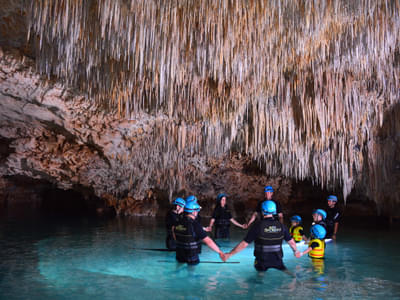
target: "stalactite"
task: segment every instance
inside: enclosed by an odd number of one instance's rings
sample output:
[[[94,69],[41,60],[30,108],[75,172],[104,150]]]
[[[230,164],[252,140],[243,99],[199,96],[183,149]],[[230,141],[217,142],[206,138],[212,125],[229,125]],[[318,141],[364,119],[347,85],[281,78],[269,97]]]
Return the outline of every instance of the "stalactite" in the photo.
[[[37,68],[44,74],[60,76],[67,83],[86,91],[93,100],[121,113],[121,117],[135,118],[144,114],[168,117],[169,121],[163,121],[141,154],[132,154],[135,162],[140,158],[141,171],[146,170],[148,176],[157,169],[174,169],[178,174],[185,160],[198,154],[218,156],[230,151],[232,146],[264,164],[269,174],[281,174],[299,179],[310,178],[323,187],[342,186],[344,197],[349,194],[355,182],[359,179],[365,160],[375,164],[371,130],[382,125],[384,113],[400,100],[400,66],[394,62],[399,53],[400,35],[400,1],[338,0],[302,1],[280,0],[267,1],[121,0],[91,1],[75,0],[32,0],[30,38],[35,41],[38,52]],[[180,184],[168,179],[170,188]],[[128,174],[133,182],[134,174]]]

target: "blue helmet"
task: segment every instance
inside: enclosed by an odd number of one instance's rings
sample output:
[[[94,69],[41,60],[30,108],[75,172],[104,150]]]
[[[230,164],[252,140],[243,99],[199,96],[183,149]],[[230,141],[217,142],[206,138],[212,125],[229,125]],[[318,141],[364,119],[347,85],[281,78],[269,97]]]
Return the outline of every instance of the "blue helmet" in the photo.
[[[327,213],[322,209],[317,209],[315,210],[314,210],[312,214],[317,214],[321,216],[322,216],[323,220],[326,219],[327,215]]]
[[[334,195],[329,195],[327,199],[327,201],[331,201],[336,202],[338,201],[337,197]]]
[[[226,197],[227,199],[227,195],[225,193],[221,193],[217,196],[217,200],[216,198],[217,202],[220,202],[223,197]]]
[[[300,216],[296,215],[295,215],[293,216],[292,216],[290,220],[296,222],[301,223],[302,222],[302,218]]]
[[[194,195],[190,195],[185,199],[186,203],[190,203],[193,202],[197,203],[197,199]]]
[[[272,200],[267,200],[262,203],[261,208],[264,215],[271,214],[275,214],[276,212],[276,206],[275,202],[271,201]]]
[[[274,188],[273,190],[272,186],[266,186],[264,189],[264,193],[267,192],[274,192]]]
[[[187,212],[191,213],[196,211],[199,212],[201,208],[197,202],[191,201],[193,202],[186,202],[186,204],[184,208],[184,211]]]
[[[179,198],[177,198],[173,201],[173,205],[177,205],[181,207],[185,207],[186,202],[185,201],[183,198],[177,197]]]
[[[316,224],[317,225],[313,225],[310,230],[311,235],[318,239],[324,239],[326,235],[326,230],[322,225]]]

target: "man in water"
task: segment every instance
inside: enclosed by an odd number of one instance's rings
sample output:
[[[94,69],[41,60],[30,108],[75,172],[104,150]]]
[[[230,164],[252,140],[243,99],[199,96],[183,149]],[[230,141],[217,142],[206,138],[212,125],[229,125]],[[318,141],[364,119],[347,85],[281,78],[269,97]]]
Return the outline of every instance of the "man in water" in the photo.
[[[274,191],[274,189],[270,186],[266,186],[264,189],[264,201],[268,200],[274,202],[276,206],[276,213],[274,214],[274,218],[278,220],[283,224],[283,216],[281,204],[279,202],[272,199]],[[261,206],[263,202],[259,202],[257,206],[256,211],[254,211],[251,217],[251,218],[247,224],[247,228],[248,227],[254,222],[258,215],[261,220],[263,216],[261,209]]]
[[[207,236],[207,235],[200,223],[195,220],[201,208],[196,202],[190,202],[185,204],[184,212],[184,216],[178,220],[178,224],[174,227],[174,232],[176,239],[176,260],[179,262],[186,263],[190,265],[196,265],[200,262],[199,257],[199,253],[201,252],[200,243],[203,242],[212,250],[218,253],[222,259],[223,252],[219,248],[211,238]]]
[[[336,196],[335,195],[332,195],[328,196],[327,201],[328,206],[326,210],[327,214],[326,220],[327,230],[326,238],[328,239],[330,238],[334,240],[336,240],[336,235],[338,230],[339,222],[341,217],[341,213],[337,206],[336,205],[338,200]]]
[[[245,249],[251,242],[255,241],[254,253],[255,259],[254,267],[259,271],[265,271],[269,268],[275,268],[287,272],[287,269],[283,263],[282,241],[285,239],[293,251],[295,256],[299,254],[295,242],[288,231],[287,227],[273,217],[276,213],[276,203],[270,200],[262,202],[261,208],[263,215],[263,219],[257,222],[251,227],[243,241],[242,241],[228,253],[223,254],[223,260],[226,261],[233,255]]]

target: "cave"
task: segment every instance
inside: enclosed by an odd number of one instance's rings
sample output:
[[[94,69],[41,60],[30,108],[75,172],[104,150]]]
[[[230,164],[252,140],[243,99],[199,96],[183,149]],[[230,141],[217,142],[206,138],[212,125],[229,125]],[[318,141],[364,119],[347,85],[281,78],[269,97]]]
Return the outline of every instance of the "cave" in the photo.
[[[283,222],[290,226],[292,215],[301,215],[307,228],[314,226],[313,211],[326,208],[329,197],[336,197],[341,212],[340,233],[343,225],[343,245],[340,240],[328,249],[341,257],[335,261],[349,281],[330,273],[333,282],[344,285],[343,295],[330,286],[329,297],[352,297],[351,290],[360,287],[359,297],[369,295],[373,285],[387,298],[397,297],[399,287],[389,266],[384,265],[385,275],[380,277],[379,270],[359,281],[346,272],[347,257],[337,254],[354,240],[392,256],[393,243],[388,235],[395,234],[400,224],[400,1],[340,0],[302,1],[282,0],[263,1],[121,0],[108,1],[46,0],[0,0],[0,218],[0,235],[8,238],[4,258],[16,246],[22,256],[26,245],[33,254],[25,259],[34,265],[26,277],[39,278],[35,291],[40,297],[45,291],[50,299],[64,296],[71,287],[71,299],[78,296],[108,298],[107,289],[101,289],[101,295],[84,284],[86,276],[100,285],[117,277],[147,298],[152,296],[140,288],[153,280],[140,273],[141,268],[152,264],[125,265],[116,259],[126,248],[146,251],[135,243],[147,242],[157,250],[164,238],[165,217],[172,209],[177,198],[196,197],[205,230],[209,228],[222,193],[235,220],[246,230],[254,212],[265,199],[264,188],[273,187],[273,199],[282,206]],[[248,284],[224,267],[222,278],[234,277],[238,286],[223,285],[248,298],[259,298],[262,290],[252,276],[249,280],[255,291],[243,287]],[[354,272],[365,272],[364,255],[385,265],[379,258],[369,256],[356,246]],[[317,276],[306,282],[303,297],[324,298],[325,287],[311,291]],[[19,282],[23,267],[14,275],[12,269],[19,261],[11,259],[3,271],[11,284]],[[226,297],[214,282],[203,282],[205,298]],[[175,289],[164,281],[158,295],[165,300]],[[295,283],[286,282],[275,296],[284,295]],[[164,275],[157,266],[148,270],[161,279]],[[119,298],[127,298],[123,288],[114,287]],[[0,283],[0,290],[17,290],[15,286]],[[86,252],[99,259],[98,264],[86,264],[91,258]],[[240,229],[234,228],[232,240],[239,239]],[[14,295],[0,292],[0,298],[10,298]],[[189,287],[196,285],[189,271]],[[77,277],[71,276],[71,265],[77,270]],[[159,242],[144,239],[144,232]],[[308,269],[304,263],[292,269]],[[280,285],[278,275],[270,281]],[[179,290],[185,299],[192,295]],[[166,257],[157,256],[161,266]],[[72,219],[75,227],[65,226]],[[233,243],[222,241],[222,248]],[[178,281],[180,275],[169,270]]]

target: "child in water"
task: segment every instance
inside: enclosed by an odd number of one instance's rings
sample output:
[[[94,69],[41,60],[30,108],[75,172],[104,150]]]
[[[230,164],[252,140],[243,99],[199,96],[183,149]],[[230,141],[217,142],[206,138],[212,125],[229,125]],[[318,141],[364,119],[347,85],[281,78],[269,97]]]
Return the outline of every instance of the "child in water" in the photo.
[[[323,226],[326,231],[327,226],[325,221],[327,216],[327,213],[322,209],[315,209],[312,213],[313,221],[312,225],[318,225],[316,224]]]
[[[243,225],[239,223],[232,217],[231,213],[226,204],[227,195],[223,193],[217,196],[217,204],[215,208],[211,219],[209,225],[206,229],[206,231],[211,232],[214,224],[215,224],[215,231],[214,238],[229,238],[230,234],[229,229],[231,221],[235,225],[241,228],[246,229],[247,225]]]
[[[317,224],[312,226],[310,231],[311,235],[311,239],[308,245],[310,246],[305,250],[305,251],[297,253],[296,257],[300,257],[308,253],[310,258],[315,259],[324,259],[325,243],[324,239],[326,235],[326,229],[321,225]]]
[[[304,234],[304,231],[302,226],[301,225],[302,220],[300,216],[296,215],[295,215],[291,217],[291,226],[289,229],[289,231],[295,242],[298,243],[302,241],[303,240],[307,240],[307,238]]]

